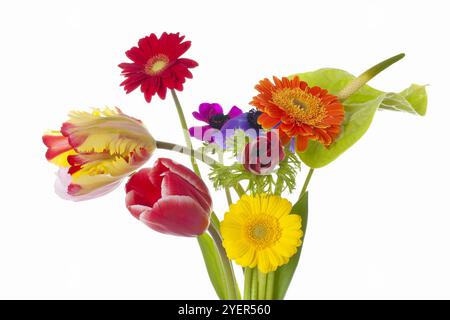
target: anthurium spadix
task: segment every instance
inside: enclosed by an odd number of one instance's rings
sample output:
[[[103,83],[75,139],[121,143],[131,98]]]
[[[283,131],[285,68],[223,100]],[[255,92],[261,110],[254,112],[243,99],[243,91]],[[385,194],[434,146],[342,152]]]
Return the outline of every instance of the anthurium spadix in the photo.
[[[64,122],[60,130],[47,132],[43,137],[43,142],[48,148],[46,155],[47,160],[55,164],[60,168],[55,186],[57,194],[63,198],[76,201],[91,199],[105,194],[111,191],[120,184],[121,180],[139,168],[149,159],[156,147],[156,142],[144,126],[141,121],[124,114],[119,108],[109,108],[99,109],[95,108],[91,112],[77,111],[69,112],[69,120]]]

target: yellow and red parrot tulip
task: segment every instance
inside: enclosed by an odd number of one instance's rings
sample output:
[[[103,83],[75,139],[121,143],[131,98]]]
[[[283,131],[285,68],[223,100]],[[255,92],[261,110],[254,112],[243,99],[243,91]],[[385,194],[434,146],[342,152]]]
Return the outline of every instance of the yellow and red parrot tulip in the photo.
[[[143,165],[150,157],[156,148],[156,142],[141,121],[124,114],[119,108],[109,108],[99,109],[95,108],[92,112],[76,111],[69,112],[69,120],[63,123],[60,131],[50,131],[43,135],[43,142],[48,148],[46,155],[47,160],[60,167],[55,186],[57,194],[66,199],[77,201],[90,199],[101,196],[111,191],[118,186],[123,179]]]

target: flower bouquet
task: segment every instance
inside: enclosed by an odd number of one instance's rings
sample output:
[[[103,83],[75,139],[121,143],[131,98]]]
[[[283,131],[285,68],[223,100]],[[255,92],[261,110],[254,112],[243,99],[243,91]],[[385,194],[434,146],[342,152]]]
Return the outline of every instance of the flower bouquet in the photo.
[[[182,57],[192,44],[178,34],[163,33],[160,37],[154,34],[140,39],[137,45],[125,53],[131,61],[119,64],[125,79],[122,84],[127,94],[139,88],[149,104],[156,95],[165,100],[168,89],[174,101],[185,140],[184,146],[155,139],[140,120],[126,114],[117,108],[94,109],[89,112],[73,110],[59,130],[45,132],[43,141],[47,148],[46,159],[59,167],[55,186],[57,194],[65,199],[79,201],[99,197],[115,189],[126,179],[125,194],[126,207],[133,216],[155,231],[165,234],[186,237],[196,237],[212,284],[219,299],[284,299],[299,262],[308,222],[308,185],[315,170],[329,164],[347,150],[365,134],[378,110],[404,111],[414,115],[425,115],[427,103],[425,86],[413,85],[400,93],[384,92],[366,85],[369,80],[405,56],[400,54],[379,63],[357,77],[345,71],[331,68],[262,80],[255,87],[256,91],[248,108],[233,106],[226,112],[219,103],[201,103],[197,111],[192,113],[197,125],[189,128],[176,91],[182,91],[186,78],[193,78],[190,69],[198,66],[196,61]],[[192,168],[188,168],[168,158],[156,159],[152,167],[142,168],[154,154],[157,148],[175,151],[174,155],[190,157]],[[213,208],[211,193],[203,179],[209,179],[216,190],[225,194],[229,208]],[[234,272],[243,272],[245,281],[239,286]],[[305,172],[303,184],[297,183],[299,172]],[[198,142],[198,147],[194,148],[192,139]],[[234,263],[243,268],[236,269]]]

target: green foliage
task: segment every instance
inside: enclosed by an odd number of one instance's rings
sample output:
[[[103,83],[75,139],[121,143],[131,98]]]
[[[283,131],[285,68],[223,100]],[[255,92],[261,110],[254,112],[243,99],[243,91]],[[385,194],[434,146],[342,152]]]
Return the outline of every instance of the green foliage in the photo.
[[[303,243],[298,249],[297,253],[292,257],[286,265],[282,266],[275,271],[274,300],[282,300],[284,297],[288,289],[298,265],[301,253],[303,247]],[[304,234],[306,234],[307,225],[308,219],[308,192],[305,192],[301,197],[297,203],[295,203],[292,209],[291,214],[297,214],[301,216],[302,220],[302,229]],[[304,242],[304,236],[303,239]]]
[[[253,194],[260,193],[271,193],[280,194],[287,189],[291,194],[296,186],[296,177],[297,173],[300,169],[301,163],[296,154],[286,150],[286,156],[284,160],[280,162],[279,167],[274,173],[267,175],[256,175],[246,170],[241,163],[235,163],[231,165],[215,164],[210,172],[209,177],[216,189],[233,188],[239,183],[246,182],[246,190]]]
[[[226,292],[227,292],[226,287],[227,288],[225,273],[222,267],[222,265],[218,250],[216,249],[215,244],[211,237],[205,233],[197,238],[200,246],[207,270],[210,280],[219,298],[223,300],[227,299]]]
[[[279,193],[280,195],[283,191],[288,190],[290,194],[295,190],[296,186],[296,178],[297,174],[301,169],[301,162],[296,154],[289,151],[285,151],[286,157],[279,165],[279,168],[276,173],[277,177],[277,181],[284,182]]]
[[[396,111],[402,111],[423,116],[426,114],[427,104],[427,97],[426,90],[425,86],[413,84],[408,88],[401,92],[397,94],[393,93],[387,93],[380,107],[380,108],[385,109]]]
[[[389,93],[378,90],[366,85],[365,85],[343,102],[345,110],[345,118],[341,134],[335,142],[327,148],[321,144],[311,140],[306,151],[300,154],[301,160],[311,168],[320,168],[332,162],[359,140],[363,136],[370,126],[377,110],[381,108],[389,110],[402,111],[417,115],[425,115],[427,104],[427,97],[425,87],[417,85],[412,85],[407,89],[399,93]],[[313,72],[298,74],[301,79],[305,81],[311,86],[319,86],[326,89],[333,94],[337,94],[351,81],[356,78],[346,71],[335,69],[320,69]]]

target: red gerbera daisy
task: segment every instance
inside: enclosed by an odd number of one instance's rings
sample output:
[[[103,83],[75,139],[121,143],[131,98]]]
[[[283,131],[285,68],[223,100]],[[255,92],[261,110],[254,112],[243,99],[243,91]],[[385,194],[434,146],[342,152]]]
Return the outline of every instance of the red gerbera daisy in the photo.
[[[126,52],[127,57],[133,61],[132,63],[122,63],[118,66],[122,69],[122,75],[127,78],[121,83],[127,94],[131,92],[140,86],[147,102],[150,102],[153,96],[157,93],[161,99],[165,99],[167,89],[175,89],[179,91],[183,91],[183,84],[186,78],[192,78],[192,73],[187,69],[197,67],[198,63],[190,59],[180,58],[190,47],[191,43],[190,41],[183,42],[184,36],[180,36],[179,33],[173,34],[163,33],[159,39],[155,34],[140,39],[137,47],[132,48]]]

